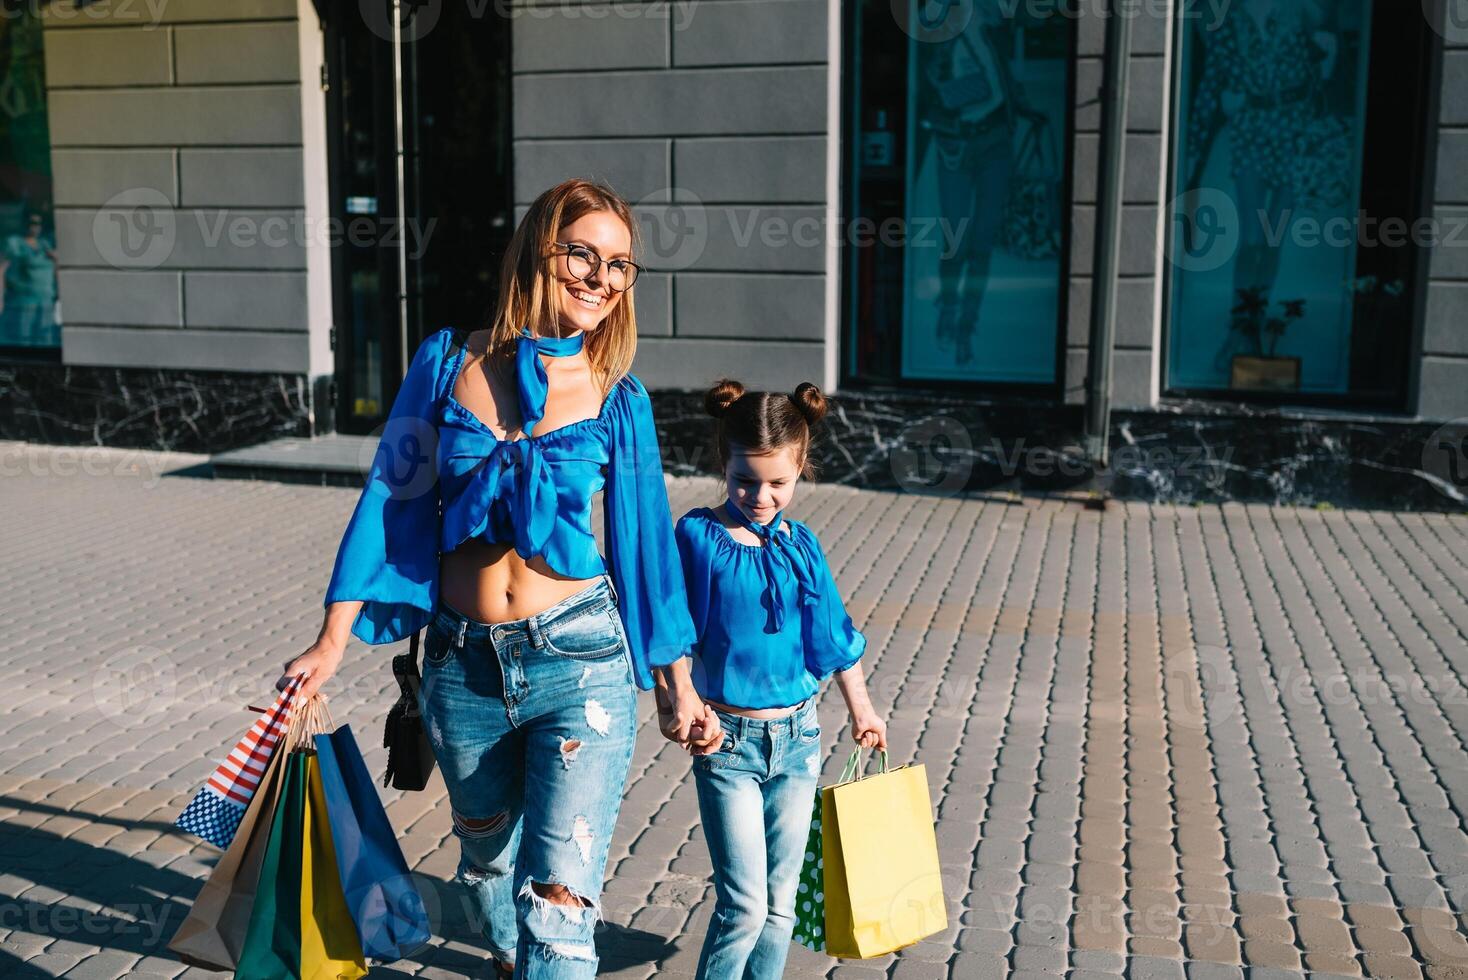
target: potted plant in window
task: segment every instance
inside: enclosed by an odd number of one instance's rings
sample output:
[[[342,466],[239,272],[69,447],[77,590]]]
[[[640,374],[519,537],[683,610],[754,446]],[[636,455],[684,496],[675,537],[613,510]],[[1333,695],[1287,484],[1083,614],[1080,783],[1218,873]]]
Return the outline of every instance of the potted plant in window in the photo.
[[[1277,316],[1268,316],[1269,305],[1261,287],[1239,289],[1239,302],[1232,310],[1234,317],[1232,328],[1243,334],[1253,352],[1236,354],[1231,359],[1230,387],[1234,389],[1276,391],[1295,391],[1299,389],[1300,371],[1300,357],[1281,356],[1276,353],[1279,341],[1291,323],[1303,318],[1305,299],[1283,300],[1278,305],[1283,311]]]

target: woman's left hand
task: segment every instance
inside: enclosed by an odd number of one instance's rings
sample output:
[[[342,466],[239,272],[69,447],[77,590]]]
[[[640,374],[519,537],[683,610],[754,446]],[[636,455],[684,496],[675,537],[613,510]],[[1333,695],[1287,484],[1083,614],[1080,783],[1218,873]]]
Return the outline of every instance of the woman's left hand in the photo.
[[[852,723],[853,740],[865,748],[876,748],[883,751],[887,750],[887,727],[885,722],[873,712],[863,712],[853,716]]]

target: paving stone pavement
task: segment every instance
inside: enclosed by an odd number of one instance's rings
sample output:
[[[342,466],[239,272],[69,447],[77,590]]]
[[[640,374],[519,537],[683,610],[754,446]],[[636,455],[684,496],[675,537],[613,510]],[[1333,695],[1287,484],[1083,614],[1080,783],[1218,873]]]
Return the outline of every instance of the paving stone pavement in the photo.
[[[1468,978],[1468,751],[1468,515],[1117,503],[1103,513],[1060,498],[957,498],[806,485],[792,511],[818,531],[856,624],[868,634],[872,698],[888,715],[894,764],[925,763],[935,804],[949,927],[900,953],[870,961],[838,961],[795,947],[787,976],[861,978],[1362,976]],[[164,946],[219,853],[171,822],[248,723],[281,667],[314,639],[334,551],[355,491],[207,479],[196,456],[0,444],[0,667],[11,680],[0,717],[0,977],[189,977],[208,973],[177,962]],[[612,848],[600,941],[604,977],[691,977],[713,901],[688,758],[658,736],[645,695],[634,770]],[[382,792],[410,863],[424,878],[442,933],[419,958],[373,969],[371,976],[480,976],[484,953],[452,873],[458,854],[438,774],[425,793]],[[328,690],[337,723],[351,723],[373,772],[381,772],[380,724],[395,692],[387,666],[393,649],[354,644]],[[840,693],[829,686],[820,704],[831,780],[850,745]],[[716,480],[670,478],[674,513],[722,497]]]

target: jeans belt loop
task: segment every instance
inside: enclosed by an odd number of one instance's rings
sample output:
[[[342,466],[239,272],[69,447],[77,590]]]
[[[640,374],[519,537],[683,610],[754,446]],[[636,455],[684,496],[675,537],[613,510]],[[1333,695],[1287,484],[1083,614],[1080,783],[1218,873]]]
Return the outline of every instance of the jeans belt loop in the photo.
[[[619,604],[617,591],[614,583],[609,573],[603,573],[603,576],[611,593],[614,603]]]
[[[468,624],[467,620],[461,619],[457,636],[455,642],[457,647],[463,649]]]
[[[538,615],[527,618],[527,627],[533,649],[541,649],[544,645],[544,638],[540,621],[540,617]]]

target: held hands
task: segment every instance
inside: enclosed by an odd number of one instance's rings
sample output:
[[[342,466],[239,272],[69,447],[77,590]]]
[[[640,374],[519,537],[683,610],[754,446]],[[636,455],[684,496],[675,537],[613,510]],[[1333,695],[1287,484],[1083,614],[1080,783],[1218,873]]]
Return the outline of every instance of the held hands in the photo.
[[[719,749],[723,741],[722,726],[716,713],[711,706],[704,704],[702,718],[691,727],[689,733],[689,741],[685,744],[691,755],[698,756],[711,754]]]
[[[693,755],[706,755],[715,751],[722,742],[723,733],[717,714],[690,689],[680,692],[677,687],[667,690],[658,686],[656,693],[659,727],[665,737],[681,745]]]
[[[887,725],[873,710],[867,709],[852,714],[852,730],[853,740],[863,747],[885,751],[887,747]]]

